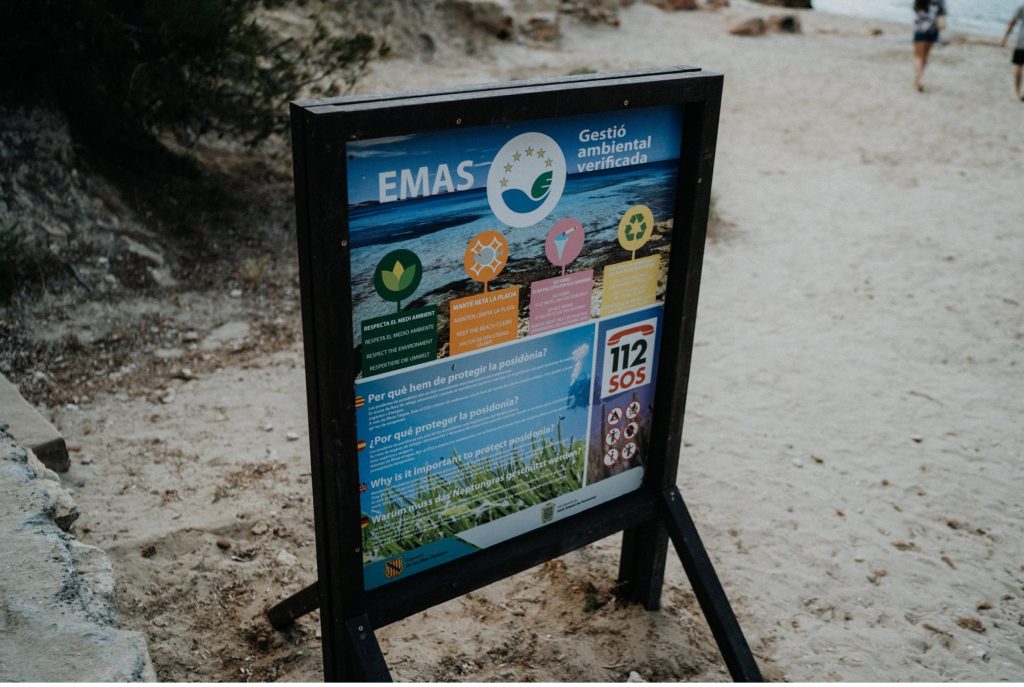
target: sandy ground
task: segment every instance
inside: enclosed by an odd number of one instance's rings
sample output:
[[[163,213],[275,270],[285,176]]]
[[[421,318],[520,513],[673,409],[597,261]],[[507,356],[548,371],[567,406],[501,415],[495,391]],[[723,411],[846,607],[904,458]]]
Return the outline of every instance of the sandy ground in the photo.
[[[802,12],[805,34],[739,38],[725,34],[725,21],[769,11],[736,2],[728,13],[666,13],[642,4],[623,11],[621,29],[564,22],[563,41],[549,48],[503,45],[471,58],[438,51],[433,59],[377,62],[359,90],[381,91],[665,64],[695,64],[727,74],[714,191],[723,222],[706,255],[679,482],[753,648],[770,678],[800,680],[1024,680],[1024,466],[1024,364],[1024,224],[1020,219],[1023,104],[1012,98],[1008,52],[977,44],[940,46],[934,53],[925,95],[914,92],[907,27]],[[229,340],[195,381],[173,380],[170,403],[128,389],[55,414],[76,452],[67,478],[83,511],[79,536],[111,551],[119,580],[121,613],[127,627],[146,632],[160,679],[319,679],[320,661],[315,614],[284,635],[271,631],[259,612],[315,578],[301,348],[291,344],[272,356],[239,357]],[[611,600],[617,541],[612,539],[383,629],[379,635],[397,679],[624,680],[631,670],[656,681],[726,678],[677,560],[668,564],[664,610],[656,615]],[[279,314],[298,325],[297,304]]]

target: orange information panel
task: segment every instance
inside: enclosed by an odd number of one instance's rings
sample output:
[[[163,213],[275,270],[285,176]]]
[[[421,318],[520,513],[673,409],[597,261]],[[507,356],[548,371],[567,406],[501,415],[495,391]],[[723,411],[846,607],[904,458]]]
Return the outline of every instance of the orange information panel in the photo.
[[[450,354],[456,355],[517,339],[517,333],[519,302],[519,286],[507,288],[456,299],[451,302],[450,319]]]

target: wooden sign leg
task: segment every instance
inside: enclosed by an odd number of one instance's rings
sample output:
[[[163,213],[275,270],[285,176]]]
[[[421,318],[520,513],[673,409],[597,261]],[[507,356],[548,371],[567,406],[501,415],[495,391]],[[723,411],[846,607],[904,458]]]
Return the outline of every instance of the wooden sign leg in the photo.
[[[367,614],[348,619],[345,624],[348,653],[351,661],[350,667],[355,681],[362,682],[393,682],[390,673],[372,627],[371,628]]]
[[[655,611],[660,609],[668,538],[665,528],[659,523],[646,523],[639,526],[625,530],[623,534],[618,581],[620,597],[630,602],[642,604],[646,610]]]
[[[340,672],[336,677],[342,681],[363,682],[392,682],[391,676],[367,615],[363,614],[344,621],[345,630],[341,650],[336,653],[341,653],[344,657],[337,667]],[[275,629],[282,630],[292,625],[297,618],[319,608],[320,603],[318,583],[314,583],[278,603],[267,611],[268,620]]]
[[[318,583],[314,582],[300,591],[281,601],[266,611],[268,619],[274,629],[282,630],[291,626],[296,619],[319,608],[320,603]]]
[[[687,575],[731,676],[736,682],[764,682],[761,674],[688,511],[677,487],[671,486],[662,492],[663,521]]]

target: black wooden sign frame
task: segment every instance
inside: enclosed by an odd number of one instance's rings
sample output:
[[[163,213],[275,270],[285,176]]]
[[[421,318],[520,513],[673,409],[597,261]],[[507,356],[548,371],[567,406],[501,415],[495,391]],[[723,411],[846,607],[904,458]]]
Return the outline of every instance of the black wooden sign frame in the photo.
[[[737,680],[761,681],[761,675],[676,485],[676,481],[724,77],[689,67],[664,69],[479,86],[441,92],[305,101],[291,104],[295,190],[318,571],[319,581],[267,611],[273,626],[282,628],[318,606],[321,610],[324,674],[327,681],[387,681],[391,678],[373,631],[378,628],[624,530],[618,580],[627,597],[650,610],[659,609],[668,540],[673,542],[732,677]],[[652,445],[641,488],[579,514],[570,516],[454,561],[372,590],[364,591],[353,385],[355,375],[346,186],[346,143],[355,140],[663,105],[682,106],[684,120],[661,349],[653,404]]]

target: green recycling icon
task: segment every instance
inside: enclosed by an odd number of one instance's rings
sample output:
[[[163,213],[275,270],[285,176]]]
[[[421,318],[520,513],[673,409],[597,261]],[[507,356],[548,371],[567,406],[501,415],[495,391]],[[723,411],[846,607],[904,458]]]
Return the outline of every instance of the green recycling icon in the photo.
[[[652,211],[646,205],[638,204],[629,208],[620,220],[618,230],[618,239],[621,246],[625,249],[634,252],[647,243],[653,234],[654,221]]]
[[[625,229],[625,235],[628,241],[638,241],[643,238],[648,228],[643,213],[636,213],[630,217]]]
[[[398,303],[398,310],[401,310],[401,301],[412,295],[418,287],[422,278],[422,264],[418,256],[409,250],[401,249],[389,252],[379,262],[375,270],[373,280],[376,291],[385,300]]]

